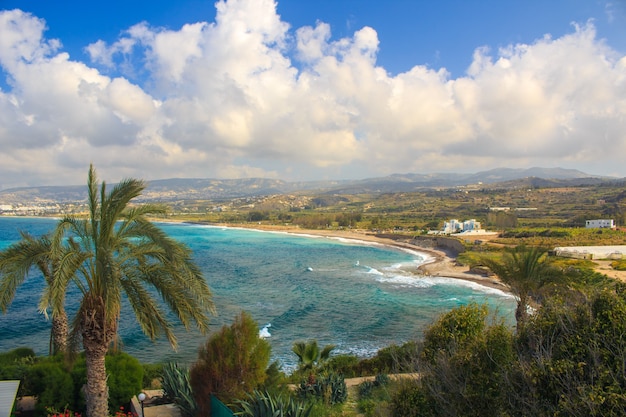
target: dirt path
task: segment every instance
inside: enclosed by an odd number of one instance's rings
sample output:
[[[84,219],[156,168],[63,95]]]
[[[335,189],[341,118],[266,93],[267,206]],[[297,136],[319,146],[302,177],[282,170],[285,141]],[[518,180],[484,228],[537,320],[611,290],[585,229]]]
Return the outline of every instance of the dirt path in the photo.
[[[593,262],[598,265],[595,269],[595,271],[621,281],[626,283],[626,271],[620,271],[613,269],[610,265],[612,261],[608,260],[594,260]]]

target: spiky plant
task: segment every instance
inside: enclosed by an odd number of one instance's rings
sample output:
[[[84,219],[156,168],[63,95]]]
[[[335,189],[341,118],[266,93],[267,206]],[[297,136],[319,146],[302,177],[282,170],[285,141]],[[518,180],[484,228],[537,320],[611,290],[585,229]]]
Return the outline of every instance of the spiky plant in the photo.
[[[273,395],[266,391],[255,391],[251,394],[249,394],[247,399],[237,402],[240,409],[236,414],[237,416],[250,417],[308,417],[311,413],[313,405],[311,404],[306,405],[303,403],[295,401],[291,397],[283,395]]]
[[[198,411],[197,403],[194,398],[191,386],[189,372],[188,368],[182,367],[175,363],[170,362],[164,365],[162,376],[162,387],[165,395],[176,404],[180,411],[182,417],[193,417],[197,415]]]

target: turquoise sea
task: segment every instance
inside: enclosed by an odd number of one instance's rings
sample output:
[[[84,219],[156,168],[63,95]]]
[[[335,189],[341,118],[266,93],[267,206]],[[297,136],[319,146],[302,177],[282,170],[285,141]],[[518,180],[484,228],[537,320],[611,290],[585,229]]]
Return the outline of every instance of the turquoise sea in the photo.
[[[365,242],[191,224],[163,223],[159,225],[170,235],[193,249],[196,261],[202,268],[212,290],[218,314],[213,321],[214,330],[232,323],[234,317],[242,310],[248,311],[259,324],[260,334],[271,343],[273,359],[280,361],[286,371],[292,369],[298,360],[291,351],[294,341],[316,339],[321,345],[334,344],[336,353],[349,353],[364,357],[372,356],[380,348],[421,337],[423,331],[439,314],[472,301],[485,302],[513,325],[514,298],[503,292],[461,280],[414,275],[417,266],[430,260],[429,255]],[[20,288],[7,314],[0,315],[0,352],[27,345],[40,354],[47,354],[50,324],[36,309],[43,283],[41,276],[34,272]],[[195,332],[178,331],[179,349],[175,353],[164,340],[152,342],[143,336],[131,312],[127,308],[122,314],[120,329],[122,348],[146,363],[171,360],[189,364],[195,360],[198,348],[206,338]],[[37,236],[52,229],[57,221],[53,219],[0,217],[0,250],[18,240],[20,229]],[[73,290],[68,295],[68,313],[74,312],[78,294]]]

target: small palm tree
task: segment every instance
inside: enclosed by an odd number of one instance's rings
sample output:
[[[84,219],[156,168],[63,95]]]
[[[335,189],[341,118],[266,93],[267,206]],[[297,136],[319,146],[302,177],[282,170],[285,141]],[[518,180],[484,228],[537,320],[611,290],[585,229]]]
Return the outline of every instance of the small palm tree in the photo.
[[[319,348],[316,340],[311,340],[313,341],[305,342],[300,341],[293,344],[292,351],[298,356],[299,368],[302,370],[311,370],[330,358],[330,354],[335,347],[334,345],[326,345],[321,351]]]
[[[519,246],[512,249],[506,249],[501,260],[485,257],[481,259],[483,264],[489,267],[500,279],[504,284],[508,285],[511,291],[517,300],[517,305],[515,315],[518,327],[524,324],[528,317],[529,302],[533,296],[537,295],[538,291],[547,284],[558,281],[562,274],[551,262],[547,256],[547,250],[539,247],[528,248],[524,246]]]
[[[192,253],[186,246],[168,237],[163,231],[148,220],[146,216],[164,213],[164,207],[155,205],[130,206],[131,200],[139,196],[145,187],[142,181],[133,179],[123,180],[108,193],[105,182],[99,188],[94,167],[90,166],[88,178],[88,218],[65,217],[59,224],[72,238],[74,252],[86,255],[72,281],[83,295],[73,325],[73,334],[80,336],[84,348],[87,372],[86,397],[87,417],[108,417],[108,393],[105,356],[117,333],[123,297],[125,295],[144,333],[152,339],[164,334],[174,349],[177,344],[173,329],[162,307],[163,302],[174,313],[187,330],[194,322],[202,333],[207,333],[210,315],[214,313],[211,291],[201,272],[192,260]],[[50,296],[57,301],[62,291],[57,288]],[[149,288],[154,288],[161,300],[157,300]]]
[[[48,308],[52,308],[52,326],[51,333],[50,354],[63,353],[68,353],[68,321],[65,309],[65,289],[69,280],[76,272],[77,267],[84,260],[79,252],[75,252],[72,247],[73,242],[64,242],[61,229],[57,228],[52,234],[36,238],[25,232],[21,232],[22,240],[12,245],[0,252],[0,309],[5,314],[14,297],[16,290],[25,280],[32,269],[37,268],[43,276],[46,285],[39,304],[39,309],[47,316]],[[55,288],[60,289],[58,298],[53,302],[51,295]]]

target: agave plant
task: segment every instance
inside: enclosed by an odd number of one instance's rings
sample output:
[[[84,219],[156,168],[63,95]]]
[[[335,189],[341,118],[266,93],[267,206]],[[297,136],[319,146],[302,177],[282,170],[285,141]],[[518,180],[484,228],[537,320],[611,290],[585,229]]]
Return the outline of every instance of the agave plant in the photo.
[[[332,405],[342,403],[347,400],[348,392],[345,380],[342,375],[331,371],[319,376],[310,375],[308,378],[301,382],[296,392],[302,398],[315,397],[321,399],[324,403]]]
[[[193,417],[197,415],[198,409],[196,402],[194,398],[190,382],[189,371],[187,368],[181,367],[177,364],[171,362],[164,365],[162,377],[162,387],[165,395],[175,403],[179,409],[182,417]]]
[[[292,397],[280,395],[274,396],[267,391],[261,392],[256,390],[251,394],[249,394],[247,399],[237,402],[240,409],[235,415],[239,416],[248,417],[309,417],[311,413],[313,405],[311,404],[306,405],[302,403],[294,401]]]

